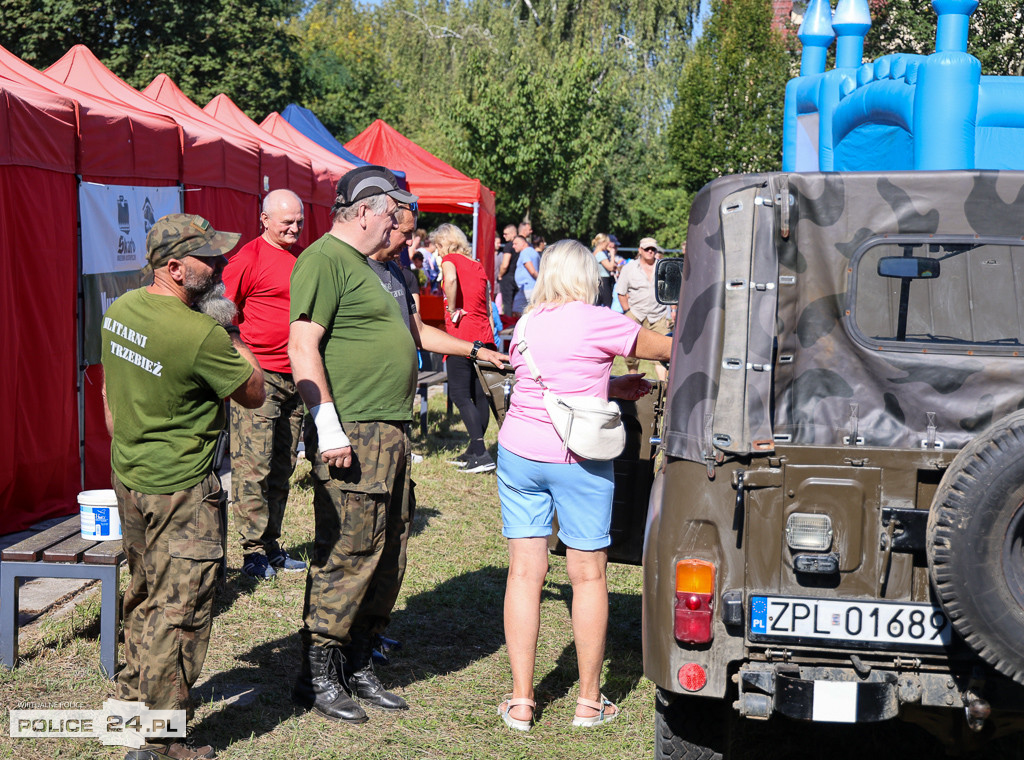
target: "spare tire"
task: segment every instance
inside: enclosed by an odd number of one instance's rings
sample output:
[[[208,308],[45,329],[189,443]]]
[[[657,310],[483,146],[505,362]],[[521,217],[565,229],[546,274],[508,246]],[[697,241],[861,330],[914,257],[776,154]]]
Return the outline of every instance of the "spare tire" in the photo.
[[[927,553],[932,584],[954,628],[984,661],[1015,681],[1024,684],[1024,493],[1024,410],[1007,416],[978,437],[959,453],[942,479],[929,515],[927,535]]]

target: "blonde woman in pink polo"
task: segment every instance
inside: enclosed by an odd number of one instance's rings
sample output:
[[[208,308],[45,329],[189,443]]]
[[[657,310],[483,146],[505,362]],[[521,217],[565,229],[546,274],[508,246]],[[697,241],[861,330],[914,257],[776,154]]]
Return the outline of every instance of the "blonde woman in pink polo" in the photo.
[[[584,460],[565,448],[551,423],[543,403],[542,390],[532,376],[516,346],[522,336],[522,321],[517,323],[509,356],[517,377],[511,405],[499,432],[497,472],[504,535],[508,538],[510,561],[504,607],[505,632],[513,679],[513,693],[498,706],[500,716],[511,729],[527,731],[531,728],[534,708],[534,671],[539,628],[540,595],[548,567],[547,537],[552,533],[552,518],[557,513],[560,539],[565,543],[567,567],[573,590],[572,617],[581,688],[572,725],[584,727],[598,726],[616,718],[619,710],[602,694],[600,688],[608,615],[608,599],[605,573],[614,483],[613,462]],[[545,252],[527,310],[526,341],[546,387],[560,396],[614,397],[633,400],[649,392],[652,385],[635,374],[611,379],[611,364],[617,354],[667,361],[672,339],[644,328],[628,318],[609,309],[595,306],[600,276],[597,260],[589,249],[577,241],[563,240],[550,246]]]

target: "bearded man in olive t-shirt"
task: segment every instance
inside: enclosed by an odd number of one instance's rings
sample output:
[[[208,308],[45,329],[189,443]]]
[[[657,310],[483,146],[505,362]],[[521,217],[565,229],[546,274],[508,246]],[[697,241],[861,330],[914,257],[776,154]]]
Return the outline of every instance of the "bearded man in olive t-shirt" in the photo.
[[[224,297],[220,274],[226,262],[223,256],[238,244],[239,234],[217,232],[199,215],[172,214],[159,219],[147,235],[148,270],[153,272],[153,283],[120,296],[106,311],[101,325],[104,411],[111,444],[112,483],[116,493],[131,581],[122,601],[126,666],[117,673],[117,697],[125,702],[141,702],[153,710],[192,710],[188,692],[200,674],[209,642],[217,561],[223,557],[219,478],[212,470],[218,432],[224,427],[224,397],[252,409],[264,402],[263,374],[254,356],[238,337],[238,328],[225,329],[234,315],[234,304]],[[148,760],[214,757],[212,746],[196,747],[166,739],[127,752],[126,760]]]

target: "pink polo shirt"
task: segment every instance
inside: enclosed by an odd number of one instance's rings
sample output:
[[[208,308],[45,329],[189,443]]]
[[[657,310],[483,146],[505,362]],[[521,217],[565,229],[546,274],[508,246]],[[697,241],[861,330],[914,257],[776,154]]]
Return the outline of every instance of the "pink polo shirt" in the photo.
[[[610,309],[573,301],[565,305],[532,310],[529,314],[526,339],[534,361],[546,386],[556,394],[566,396],[586,396],[606,398],[614,356],[629,354],[634,350],[640,327],[636,322]],[[563,447],[544,406],[541,388],[534,380],[516,346],[520,336],[522,320],[515,327],[510,357],[516,380],[510,407],[499,432],[498,444],[517,455],[536,461],[558,463],[576,462],[581,460]]]

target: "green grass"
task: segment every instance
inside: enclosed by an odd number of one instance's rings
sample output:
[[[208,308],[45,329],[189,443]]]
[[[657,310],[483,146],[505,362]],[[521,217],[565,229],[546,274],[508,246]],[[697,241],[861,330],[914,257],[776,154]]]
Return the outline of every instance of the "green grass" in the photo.
[[[412,709],[399,715],[370,711],[371,722],[358,726],[333,723],[293,707],[289,694],[297,668],[305,573],[283,573],[261,584],[240,573],[241,553],[232,537],[227,584],[219,596],[208,659],[195,693],[204,700],[194,722],[196,737],[217,747],[219,758],[407,760],[517,758],[574,760],[650,758],[653,754],[654,686],[642,676],[640,617],[641,569],[610,565],[611,618],[603,689],[624,710],[620,721],[593,731],[569,727],[574,708],[576,668],[568,609],[571,593],[563,559],[554,556],[542,600],[542,626],[537,665],[537,724],[529,735],[506,730],[495,709],[511,682],[503,638],[502,607],[507,561],[494,474],[466,475],[444,461],[464,449],[467,437],[457,415],[445,416],[441,396],[431,399],[430,434],[413,445],[426,461],[414,466],[418,503],[405,582],[388,633],[405,644],[388,666],[376,669],[385,684],[407,699]],[[43,621],[22,633],[20,667],[10,672],[0,669],[0,706],[15,708],[26,703],[76,702],[84,709],[98,709],[114,690],[98,669],[99,598],[93,594],[70,615]],[[808,758],[931,757],[938,751],[907,752],[908,743],[928,738],[903,725],[898,743],[872,726],[830,742],[827,727],[793,723],[793,735],[776,737],[759,749],[758,760]],[[123,757],[124,749],[103,747],[95,740],[11,740],[5,710],[0,725],[0,758],[80,760]],[[285,522],[284,546],[295,556],[308,559],[314,537],[308,465],[300,461]],[[806,734],[815,736],[814,747],[795,748],[793,743]],[[1022,759],[1019,749],[991,757]],[[487,436],[493,448],[496,432],[493,422]]]
[[[431,398],[430,435],[413,443],[426,460],[414,466],[418,502],[405,582],[388,633],[404,643],[389,666],[376,668],[384,683],[410,701],[411,709],[400,715],[371,710],[369,723],[355,726],[333,723],[293,707],[289,694],[299,660],[298,631],[301,625],[305,573],[283,573],[261,584],[240,573],[241,554],[233,537],[230,542],[228,583],[218,597],[209,653],[196,693],[205,700],[193,721],[197,738],[216,746],[220,758],[298,759],[303,758],[560,758],[647,758],[653,753],[653,687],[642,678],[640,643],[640,569],[616,566],[609,571],[613,621],[610,627],[605,692],[624,709],[623,718],[610,727],[590,731],[570,728],[576,695],[576,668],[568,609],[571,594],[563,557],[553,557],[543,599],[542,630],[537,664],[538,724],[530,734],[510,733],[496,714],[496,704],[511,687],[502,626],[502,608],[507,562],[494,474],[462,474],[444,460],[463,450],[468,439],[456,413],[449,418],[443,412],[443,397]],[[114,690],[98,671],[98,596],[92,596],[72,614],[28,628],[21,636],[19,668],[0,672],[0,704],[12,708],[28,702],[77,702],[84,709],[98,709]],[[5,715],[0,724],[0,758],[120,758],[124,749],[103,747],[95,740],[11,740]],[[308,560],[314,535],[308,465],[300,460],[285,521],[284,546],[294,555]],[[496,429],[493,422],[487,436],[493,452]]]

